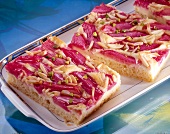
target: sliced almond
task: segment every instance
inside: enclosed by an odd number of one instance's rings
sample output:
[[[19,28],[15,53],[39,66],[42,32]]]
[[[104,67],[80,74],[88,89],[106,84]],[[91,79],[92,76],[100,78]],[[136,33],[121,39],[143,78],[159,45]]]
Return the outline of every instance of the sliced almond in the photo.
[[[43,89],[42,92],[46,94],[52,89],[49,88],[47,89]]]
[[[151,33],[151,29],[150,24],[147,24],[147,31],[150,35]]]
[[[101,42],[103,43],[107,43],[105,44],[110,43],[114,43],[118,41],[114,38],[104,33],[100,32],[99,33]]]
[[[125,16],[119,13],[116,13],[116,14],[119,18],[124,20],[127,19],[127,16]]]
[[[158,41],[155,43],[162,44],[160,46],[152,50],[154,51],[168,49],[170,49],[170,41]]]
[[[31,51],[25,51],[28,55],[33,56],[35,54]]]
[[[86,69],[86,67],[82,65],[78,65],[78,67],[84,70]]]
[[[144,66],[148,68],[149,66],[149,65],[145,57],[146,56],[141,53],[139,53],[139,57],[142,62]]]
[[[164,19],[169,20],[170,20],[170,16],[163,16]]]
[[[108,47],[112,49],[118,49],[123,48],[124,45],[116,44],[107,44]]]
[[[75,65],[63,65],[56,67],[52,70],[55,72],[63,71],[61,72],[63,73],[68,74],[75,71],[82,71],[82,69]]]
[[[89,46],[87,50],[89,50],[93,47],[94,43],[94,41],[91,41]]]
[[[86,98],[90,98],[92,96],[90,95],[84,90],[82,92],[82,97]]]
[[[125,44],[135,46],[139,46],[143,45],[143,42],[122,42]]]
[[[91,12],[88,16],[88,20],[87,18],[86,22],[91,22],[92,23],[96,21],[98,17],[98,14],[94,12]]]
[[[140,18],[142,17],[138,14],[134,13],[133,13],[131,14],[130,14],[129,18],[135,19]]]
[[[42,63],[43,63],[47,64],[52,67],[56,66],[51,62],[51,61],[46,58],[43,57],[42,60],[43,58]]]
[[[83,111],[81,112],[86,111],[86,105],[82,103],[80,103],[76,105],[68,105],[67,108],[71,111],[77,113],[78,113],[78,115],[81,113],[78,111]]]
[[[40,51],[39,55],[44,56],[47,54],[47,51],[45,50],[41,52]]]
[[[108,88],[109,82],[109,77],[107,75],[104,82],[103,92],[106,92]]]
[[[44,65],[45,64],[40,63],[40,69],[41,69],[43,73],[47,74],[47,71]]]
[[[134,26],[128,30],[132,31],[137,30],[142,31],[143,27],[144,26],[138,25],[136,25]]]
[[[94,101],[95,99],[94,97],[95,93],[95,89],[96,88],[92,87],[92,97]]]
[[[70,75],[70,77],[72,81],[72,83],[77,84],[77,79],[74,77],[76,76]]]
[[[56,36],[52,36],[48,38],[56,45],[60,48],[66,47],[66,43],[57,37]]]
[[[169,6],[155,3],[154,1],[153,3],[149,4],[148,8],[152,11],[150,12],[159,12],[165,9],[165,8],[169,8]]]
[[[134,42],[141,42],[141,41],[145,43],[153,44],[155,41],[156,40],[160,38],[164,33],[164,30],[153,30],[151,33],[151,35],[148,35],[139,37],[135,37],[131,40]]]
[[[94,72],[89,72],[88,75],[92,77],[94,81],[95,79],[96,83],[102,87],[104,87],[104,85],[103,81],[105,80],[105,76],[104,73]],[[104,74],[104,78],[103,76]]]
[[[34,55],[42,52],[42,50],[39,50],[35,51],[26,51],[27,54],[31,56],[33,56]]]
[[[44,82],[44,79],[34,76],[28,76],[26,77],[25,77],[21,80],[24,82],[31,84],[41,84],[42,82],[43,80]]]
[[[100,72],[102,72],[106,74],[110,74],[113,75],[117,74],[117,73],[106,65],[105,65],[102,63],[98,65],[97,68]]]
[[[97,42],[97,44],[103,48],[108,48],[106,44],[102,42]]]
[[[85,64],[91,68],[94,69],[95,68],[92,63],[86,60]]]
[[[43,79],[48,82],[52,82],[47,76],[46,74],[39,72],[38,71],[38,75]]]
[[[30,64],[26,63],[25,65],[24,63],[24,67],[25,67],[32,72],[35,72],[36,69],[32,66]]]
[[[82,34],[86,39],[87,37],[87,35],[84,31],[83,27],[81,25],[77,31],[78,34]]]

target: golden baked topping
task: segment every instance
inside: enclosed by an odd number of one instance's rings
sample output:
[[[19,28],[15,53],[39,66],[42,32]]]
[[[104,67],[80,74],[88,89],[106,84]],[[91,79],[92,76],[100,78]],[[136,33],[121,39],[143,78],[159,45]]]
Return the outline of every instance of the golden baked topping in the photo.
[[[61,48],[66,47],[66,43],[57,37],[56,36],[52,36],[48,38],[54,43],[53,49],[54,48]]]
[[[27,63],[25,63],[24,66],[29,70],[32,72],[35,72],[35,68],[29,64]]]

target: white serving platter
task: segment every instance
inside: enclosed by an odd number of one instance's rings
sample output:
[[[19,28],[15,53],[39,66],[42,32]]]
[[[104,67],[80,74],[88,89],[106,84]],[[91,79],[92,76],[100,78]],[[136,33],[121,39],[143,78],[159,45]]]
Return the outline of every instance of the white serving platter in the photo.
[[[55,115],[50,112],[45,108],[35,102],[19,91],[14,88],[10,88],[6,82],[7,78],[6,69],[5,71],[4,65],[11,60],[20,55],[26,50],[27,50],[39,45],[39,40],[44,38],[51,34],[58,33],[58,37],[65,41],[67,43],[69,43],[74,33],[75,33],[79,26],[78,26],[77,22],[82,22],[82,18],[86,17],[85,16],[80,19],[78,19],[61,28],[56,30],[41,38],[36,40],[10,54],[4,58],[0,61],[0,77],[1,89],[2,91],[5,95],[13,104],[19,110],[26,116],[31,117],[37,120],[43,124],[47,127],[55,131],[62,132],[68,132],[76,130],[81,128],[102,117],[112,111],[117,109],[121,107],[150,90],[167,79],[170,78],[170,59],[164,67],[155,81],[150,83],[135,79],[122,76],[121,77],[122,84],[119,91],[106,103],[99,109],[86,119],[83,122],[83,123],[78,126],[73,125],[69,125],[69,126],[64,123],[63,119]],[[134,0],[129,0],[124,2],[117,6],[117,9],[121,10],[125,12],[129,13],[133,12],[133,4]],[[76,24],[74,25],[72,27],[72,24]],[[69,30],[64,29],[66,28],[69,29]],[[114,3],[113,1],[112,4]]]

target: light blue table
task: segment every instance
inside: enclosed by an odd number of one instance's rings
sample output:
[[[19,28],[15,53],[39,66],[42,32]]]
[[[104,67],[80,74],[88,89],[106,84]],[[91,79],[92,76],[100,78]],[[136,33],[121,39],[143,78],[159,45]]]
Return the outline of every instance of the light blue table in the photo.
[[[90,12],[93,7],[103,2],[108,4],[112,0],[38,0],[34,1],[26,0],[0,0],[0,59],[1,59],[8,54],[30,42],[60,27]],[[142,133],[151,134],[170,134],[170,101],[169,103],[170,95],[170,79],[164,82],[153,89],[149,92],[118,110],[112,112],[103,117],[96,121],[76,131],[69,133],[86,133],[101,134],[105,133],[130,134]],[[0,90],[0,134],[53,134],[57,133],[47,128],[37,121],[31,118],[26,117],[13,106],[11,102],[7,99]]]

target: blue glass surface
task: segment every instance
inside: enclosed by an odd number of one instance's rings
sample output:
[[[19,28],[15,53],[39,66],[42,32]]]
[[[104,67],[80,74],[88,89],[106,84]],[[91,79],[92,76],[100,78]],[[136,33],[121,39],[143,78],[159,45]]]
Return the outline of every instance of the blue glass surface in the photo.
[[[102,3],[108,3],[112,0],[38,0],[34,1],[26,0],[0,0],[0,59],[17,49],[34,40],[64,25],[90,12],[93,7]],[[112,112],[92,123],[80,129],[69,133],[86,133],[101,134],[108,133],[129,134],[144,133],[148,134],[152,133],[157,134],[170,134],[170,101],[169,103],[170,95],[170,80],[167,80],[153,89],[149,92],[123,107],[117,110]],[[7,99],[0,90],[0,134],[32,134],[36,133],[47,134],[53,134],[58,133],[49,129],[34,119],[25,116],[13,106],[11,102]]]

